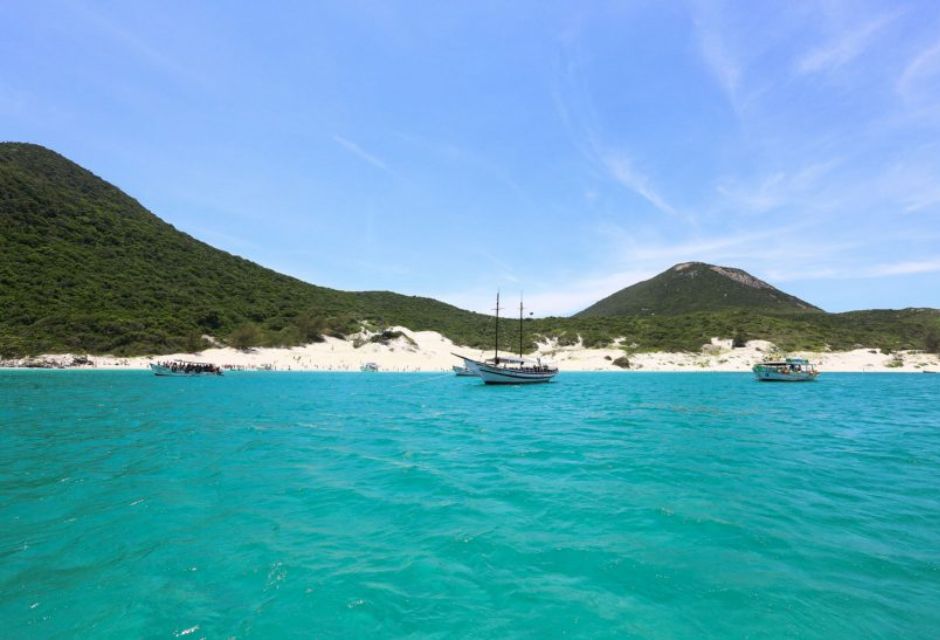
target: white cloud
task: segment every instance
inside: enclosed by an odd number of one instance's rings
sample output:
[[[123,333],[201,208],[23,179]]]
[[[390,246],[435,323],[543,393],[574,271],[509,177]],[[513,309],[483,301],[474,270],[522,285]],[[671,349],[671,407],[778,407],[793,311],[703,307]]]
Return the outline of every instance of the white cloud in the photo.
[[[910,61],[901,74],[896,84],[896,90],[904,99],[911,100],[916,96],[919,88],[923,81],[931,77],[940,75],[940,41],[937,42],[923,50]]]
[[[930,260],[908,261],[878,265],[867,270],[866,275],[873,277],[903,275],[925,273],[940,272],[940,259],[928,259]]]
[[[136,56],[173,79],[186,81],[205,86],[210,84],[208,78],[198,73],[196,65],[183,63],[165,52],[166,47],[155,46],[116,19],[114,13],[83,2],[76,2],[70,5],[74,12],[91,27],[122,46]]]
[[[800,57],[796,64],[796,72],[803,74],[810,74],[833,70],[851,62],[862,54],[869,46],[879,31],[895,18],[897,14],[885,14],[863,24],[854,29],[848,30],[838,34],[834,39]]]
[[[356,143],[338,135],[334,135],[333,140],[348,151],[363,160],[375,167],[387,172],[391,171],[387,164],[379,158],[363,149]]]
[[[662,195],[653,187],[649,178],[636,170],[628,158],[621,154],[610,153],[603,156],[602,161],[603,165],[611,177],[622,186],[632,191],[646,200],[656,208],[662,212],[672,216],[684,218],[685,216],[668,203]]]
[[[738,101],[737,97],[742,74],[741,66],[734,57],[730,55],[729,51],[719,32],[713,27],[705,25],[700,18],[696,23],[699,46],[703,61],[710,72],[727,95],[732,105],[736,105]]]
[[[818,199],[820,190],[828,185],[823,180],[839,163],[838,159],[825,162],[816,162],[793,171],[777,171],[759,178],[755,181],[736,179],[732,180],[726,179],[718,184],[716,190],[722,196],[724,208],[742,213],[765,213],[786,206],[795,204],[804,205]]]
[[[935,156],[937,149],[929,149],[911,154],[906,158],[893,164],[881,172],[875,184],[881,197],[888,202],[895,203],[896,209],[909,213],[928,213],[940,209],[940,165],[930,156]]]
[[[768,278],[778,282],[817,280],[848,280],[898,276],[940,272],[940,259],[924,259],[926,260],[906,261],[879,264],[867,267],[863,266],[827,266],[794,269],[772,269],[767,274]]]
[[[584,85],[575,56],[566,50],[569,56],[561,69],[551,93],[555,110],[559,120],[568,134],[573,146],[592,169],[602,172],[621,186],[637,194],[662,213],[691,222],[689,218],[677,210],[654,186],[650,178],[637,170],[628,154],[606,140],[592,101],[590,92]],[[596,192],[588,196],[589,201],[596,197]]]

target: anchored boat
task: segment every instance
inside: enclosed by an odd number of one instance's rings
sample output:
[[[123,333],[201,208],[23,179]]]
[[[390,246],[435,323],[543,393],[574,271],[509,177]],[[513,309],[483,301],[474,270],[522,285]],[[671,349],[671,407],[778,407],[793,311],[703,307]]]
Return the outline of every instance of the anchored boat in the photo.
[[[215,365],[208,363],[190,362],[177,360],[154,363],[149,365],[156,376],[163,377],[184,377],[204,375],[216,375],[221,376],[222,372],[221,368]]]
[[[540,359],[532,360],[523,357],[523,306],[520,300],[519,357],[509,356],[500,356],[498,351],[499,325],[499,294],[497,294],[496,315],[496,327],[494,357],[486,360],[480,361],[457,354],[452,354],[464,361],[464,368],[480,378],[487,384],[520,384],[547,383],[559,373],[557,367],[542,363]]]
[[[467,366],[453,365],[452,369],[457,377],[477,377],[477,373],[471,370]]]
[[[540,362],[522,358],[501,356],[483,361],[477,361],[461,356],[457,356],[463,358],[466,368],[473,370],[487,384],[520,384],[543,383],[548,382],[557,375],[558,369]]]
[[[819,375],[815,365],[802,358],[787,358],[781,361],[767,361],[755,365],[752,369],[758,381],[776,381],[789,382],[812,381]]]

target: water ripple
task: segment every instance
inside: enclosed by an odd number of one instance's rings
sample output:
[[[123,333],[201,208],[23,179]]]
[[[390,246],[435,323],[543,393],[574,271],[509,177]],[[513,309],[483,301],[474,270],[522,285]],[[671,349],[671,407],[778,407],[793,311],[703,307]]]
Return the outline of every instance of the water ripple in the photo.
[[[792,638],[931,637],[940,626],[940,412],[937,376],[828,375],[814,385],[762,385],[735,374],[564,374],[557,383],[534,388],[487,388],[475,381],[428,375],[237,374],[214,380],[161,380],[139,373],[1,372],[0,379],[0,612],[6,638],[159,637],[171,638],[368,637]]]

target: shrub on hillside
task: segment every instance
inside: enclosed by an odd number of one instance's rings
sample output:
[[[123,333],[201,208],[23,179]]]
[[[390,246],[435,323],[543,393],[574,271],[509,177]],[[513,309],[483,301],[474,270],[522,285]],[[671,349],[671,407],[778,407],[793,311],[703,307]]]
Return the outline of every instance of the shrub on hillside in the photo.
[[[228,341],[230,345],[237,349],[246,350],[261,343],[262,333],[256,324],[250,322],[241,325],[230,334]]]
[[[936,329],[929,329],[924,340],[924,347],[926,352],[936,354],[940,354],[940,332]]]
[[[199,331],[190,331],[185,337],[184,343],[186,352],[189,353],[196,353],[205,349],[209,346],[207,341],[204,339]]]
[[[297,315],[293,320],[293,324],[296,329],[300,342],[304,343],[319,342],[324,342],[324,337],[323,335],[326,330],[326,322],[324,318],[309,311]]]
[[[613,360],[612,364],[623,369],[628,369],[631,365],[628,357],[625,355],[617,358]]]

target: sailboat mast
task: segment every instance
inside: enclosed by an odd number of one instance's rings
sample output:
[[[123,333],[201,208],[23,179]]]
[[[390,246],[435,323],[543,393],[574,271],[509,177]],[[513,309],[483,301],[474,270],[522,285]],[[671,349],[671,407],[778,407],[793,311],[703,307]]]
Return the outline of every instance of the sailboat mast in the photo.
[[[500,307],[499,302],[499,292],[497,292],[496,308],[495,309],[496,316],[495,337],[495,345],[494,347],[495,355],[494,359],[496,364],[498,364],[498,356],[499,334],[499,311]]]
[[[520,323],[519,336],[519,354],[520,360],[523,356],[523,303],[520,295],[519,316]]]

